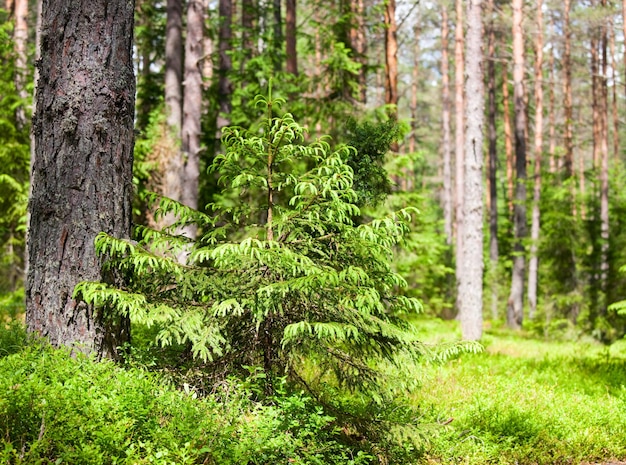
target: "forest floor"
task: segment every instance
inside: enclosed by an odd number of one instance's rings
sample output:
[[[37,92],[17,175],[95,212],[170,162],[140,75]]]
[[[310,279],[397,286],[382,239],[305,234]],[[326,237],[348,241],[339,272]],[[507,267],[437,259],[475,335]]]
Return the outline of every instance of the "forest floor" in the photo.
[[[422,411],[424,425],[434,425],[424,439],[425,463],[500,464],[579,464],[626,465],[626,341],[621,340],[608,347],[573,332],[563,332],[558,340],[550,340],[528,333],[514,333],[494,327],[486,331],[483,341],[484,351],[478,354],[463,354],[443,364],[429,366],[418,375],[422,377],[422,387],[412,400]],[[425,319],[415,321],[424,342],[440,343],[455,340],[460,336],[457,322]]]

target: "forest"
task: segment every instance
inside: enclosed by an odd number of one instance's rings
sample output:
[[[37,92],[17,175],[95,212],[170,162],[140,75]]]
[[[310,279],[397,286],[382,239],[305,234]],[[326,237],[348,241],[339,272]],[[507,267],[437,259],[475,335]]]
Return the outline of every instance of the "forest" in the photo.
[[[520,464],[626,464],[626,150],[621,122],[626,116],[626,0],[266,0],[5,0],[0,12],[0,463],[13,464]]]

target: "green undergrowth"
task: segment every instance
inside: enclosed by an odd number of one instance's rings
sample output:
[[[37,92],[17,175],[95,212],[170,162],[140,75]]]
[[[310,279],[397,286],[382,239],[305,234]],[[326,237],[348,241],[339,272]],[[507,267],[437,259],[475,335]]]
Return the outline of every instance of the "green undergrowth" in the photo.
[[[176,389],[157,375],[141,369],[120,367],[111,362],[97,362],[83,356],[71,357],[67,351],[52,349],[36,341],[26,344],[24,333],[15,327],[10,331],[3,327],[0,336],[0,344],[11,344],[13,354],[4,347],[0,359],[0,464],[303,464],[363,464],[372,462],[373,455],[347,440],[334,418],[303,393],[290,393],[279,387],[271,398],[262,403],[254,399],[257,392],[254,375],[245,381],[228,380],[215,387],[210,394],[201,398],[187,384]]]
[[[621,341],[609,348],[593,342],[548,342],[525,335],[489,330],[484,338],[485,352],[477,354],[464,354],[444,365],[431,367],[421,390],[412,399],[428,416],[421,420],[425,423],[442,426],[433,429],[424,463],[503,464],[578,464],[626,457],[626,345]],[[457,323],[431,320],[421,325],[423,339],[440,341],[457,335]]]

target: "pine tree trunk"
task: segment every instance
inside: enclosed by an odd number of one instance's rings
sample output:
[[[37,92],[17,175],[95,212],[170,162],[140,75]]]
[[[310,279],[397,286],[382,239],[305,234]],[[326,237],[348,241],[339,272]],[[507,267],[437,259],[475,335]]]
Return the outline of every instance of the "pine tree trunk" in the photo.
[[[488,84],[488,185],[489,230],[490,232],[489,243],[490,273],[492,279],[491,288],[491,315],[493,320],[498,320],[498,287],[495,281],[498,265],[499,256],[498,237],[498,216],[497,193],[497,127],[496,120],[497,116],[496,91],[496,73],[495,69],[496,47],[495,27],[493,18],[494,0],[489,0],[488,6],[490,21],[488,33],[488,60],[487,64]]]
[[[511,290],[507,305],[507,325],[514,329],[520,329],[523,321],[523,297],[525,266],[525,248],[523,242],[527,234],[526,217],[526,142],[525,138],[526,126],[526,111],[524,103],[524,47],[522,23],[523,19],[523,14],[522,10],[523,0],[513,0],[513,58],[514,62],[513,77],[514,84],[515,142],[515,162],[516,174],[514,212],[514,232],[515,236]]]
[[[15,82],[16,89],[20,98],[25,102],[28,97],[28,92],[26,88],[26,79],[28,71],[27,60],[28,24],[28,0],[15,0],[14,6],[15,22],[14,36],[16,59],[15,63],[16,67]],[[22,127],[26,126],[30,117],[29,111],[23,105],[19,105],[16,110],[16,119],[19,126]]]
[[[398,70],[397,55],[398,47],[397,42],[396,19],[395,20],[396,5],[395,0],[386,0],[385,5],[384,17],[385,31],[385,104],[388,105],[388,113],[392,119],[397,119],[398,87],[397,89],[398,79]]]
[[[449,36],[448,13],[446,7],[442,5],[442,28],[441,35],[442,59],[441,63],[442,83],[442,147],[443,169],[443,182],[444,190],[443,194],[444,216],[444,229],[446,236],[446,243],[451,246],[453,237],[452,226],[453,209],[452,206],[452,185],[451,160],[450,110],[451,104],[450,99],[449,76],[448,38]]]
[[[618,66],[616,57],[615,36],[615,32],[613,18],[611,18],[609,27],[610,35],[609,34],[610,42],[610,51],[612,62],[612,75],[613,79],[612,92],[612,111],[613,133],[612,131],[613,139],[613,155],[614,163],[618,163],[619,159],[619,120],[617,98],[617,89],[618,83],[617,81],[618,77],[617,72]]]
[[[556,157],[556,134],[555,89],[555,63],[554,40],[551,41],[549,60],[549,98],[548,119],[549,149],[548,147],[549,161],[549,167],[550,173],[556,173],[558,169]],[[551,36],[554,36],[554,24],[551,18],[550,23]]]
[[[540,232],[540,207],[541,185],[541,166],[543,146],[543,51],[543,17],[542,12],[543,0],[537,0],[536,15],[535,68],[535,116],[534,149],[535,161],[531,229],[531,238],[528,281],[529,319],[533,320],[537,307],[538,261],[538,244]]]
[[[564,159],[564,174],[566,178],[570,178],[573,174],[573,121],[572,90],[571,86],[572,80],[571,57],[571,41],[570,18],[571,0],[564,0],[564,21],[563,25],[564,47],[562,62],[563,73],[564,113],[564,146],[565,150]]]
[[[413,47],[413,66],[411,76],[411,89],[410,100],[411,122],[411,132],[409,138],[409,153],[415,153],[417,142],[417,116],[418,96],[419,62],[420,57],[419,38],[419,26],[416,21],[413,30],[414,30]]]
[[[606,21],[601,24],[601,38],[600,42],[601,50],[601,64],[599,84],[600,103],[601,136],[600,157],[600,182],[601,186],[600,209],[601,231],[600,280],[601,288],[604,296],[606,296],[609,265],[608,260],[609,238],[609,180],[608,105],[608,81],[607,77],[608,69],[608,53],[607,55],[608,41]],[[606,9],[607,4],[607,0],[601,0],[602,9]],[[601,313],[605,313],[606,302],[602,302]]]
[[[462,264],[463,272],[459,285],[459,315],[463,340],[478,340],[482,337],[483,277],[483,191],[482,176],[483,154],[484,87],[483,83],[482,26],[481,0],[467,0],[467,29],[465,71],[466,92],[465,157],[463,209],[463,247]]]
[[[218,86],[218,102],[219,112],[217,118],[217,126],[218,132],[217,137],[221,138],[221,129],[230,124],[230,115],[232,108],[231,102],[232,86],[229,77],[232,67],[232,61],[230,55],[232,48],[232,0],[219,0],[219,42],[218,75],[219,79]]]
[[[132,56],[134,2],[125,0],[75,0],[71,2],[46,0],[43,5],[40,71],[34,129],[37,151],[33,167],[32,196],[30,200],[29,267],[26,289],[26,317],[28,330],[48,337],[53,345],[68,345],[80,351],[114,357],[118,346],[128,338],[127,320],[110,314],[105,310],[96,314],[93,308],[72,298],[75,285],[84,280],[116,280],[111,274],[102,271],[100,258],[95,255],[94,238],[101,231],[122,238],[129,238],[131,225],[132,166],[135,83]]]
[[[180,140],[180,134],[182,123],[182,113],[183,97],[182,82],[183,72],[182,17],[183,13],[182,0],[167,0],[167,11],[165,49],[165,102],[167,114],[167,124],[172,137],[176,140]]]
[[[283,44],[282,23],[281,0],[273,0],[274,29],[273,42],[274,51],[273,55],[274,65],[274,71],[282,71],[282,56]]]
[[[455,54],[454,56],[455,64],[455,201],[456,259],[456,267],[455,276],[458,287],[463,271],[463,216],[465,147],[464,146],[465,113],[464,90],[464,59],[463,55],[464,45],[463,18],[463,12],[464,0],[456,0]],[[457,300],[457,308],[460,308],[460,304]]]
[[[367,100],[367,40],[365,28],[365,9],[364,0],[350,0],[350,11],[353,16],[352,25],[350,32],[350,39],[355,61],[357,61],[361,66],[358,72],[358,85],[359,83],[358,100],[360,103],[365,104]]]
[[[194,209],[198,209],[199,163],[202,108],[203,100],[202,69],[204,29],[204,9],[202,0],[189,0],[187,6],[187,27],[185,45],[184,84],[183,118],[181,147],[183,158],[181,162],[182,169],[181,176],[181,203]],[[196,233],[195,228],[187,227],[184,233],[190,237],[195,237]]]
[[[507,204],[511,215],[513,212],[513,202],[514,180],[513,172],[514,170],[514,162],[513,139],[510,116],[510,102],[509,85],[507,64],[505,61],[502,65],[502,84],[503,106],[503,128],[505,143],[506,171],[507,187]]]
[[[286,28],[286,53],[287,57],[286,64],[286,71],[294,75],[298,75],[297,52],[297,44],[296,15],[297,11],[296,6],[296,0],[286,0],[286,16],[285,20]]]

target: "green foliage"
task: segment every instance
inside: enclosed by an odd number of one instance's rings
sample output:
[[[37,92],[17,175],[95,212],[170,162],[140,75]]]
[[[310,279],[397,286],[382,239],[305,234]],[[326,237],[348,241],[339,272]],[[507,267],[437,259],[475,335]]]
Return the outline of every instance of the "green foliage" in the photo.
[[[73,357],[65,350],[56,350],[36,343],[13,355],[0,358],[0,462],[8,464],[55,463],[105,464],[204,464],[223,465],[293,463],[302,465],[339,464],[354,465],[371,463],[372,456],[355,446],[346,446],[334,418],[302,394],[289,394],[278,388],[271,405],[263,405],[253,400],[256,387],[254,378],[244,384],[233,381],[224,382],[209,396],[199,399],[189,386],[179,392],[157,377],[139,369],[121,369],[110,362],[95,362],[81,355]],[[0,356],[5,355],[4,339],[0,338]]]
[[[15,85],[15,76],[16,72],[14,45],[12,39],[12,22],[8,21],[7,13],[0,9],[0,249],[0,293],[16,291],[21,282],[21,272],[23,265],[24,240],[26,227],[26,210],[28,194],[30,146],[29,125],[19,123],[16,116],[18,109],[27,109],[30,103],[20,97]],[[32,94],[32,85],[28,92]]]
[[[290,381],[307,384],[302,373],[303,365],[315,364],[316,380],[307,380],[310,386],[330,379],[347,388],[375,392],[385,382],[375,363],[385,360],[395,363],[400,355],[416,360],[424,351],[400,316],[421,310],[418,301],[395,292],[407,284],[391,267],[394,246],[402,241],[413,210],[407,207],[392,216],[356,226],[352,219],[359,214],[356,192],[352,189],[353,173],[345,161],[355,149],[340,145],[334,152],[323,139],[308,145],[302,143],[304,129],[288,114],[274,116],[280,101],[257,98],[268,114],[259,127],[248,130],[235,127],[224,129],[225,154],[218,156],[213,166],[224,186],[223,200],[210,206],[214,213],[211,217],[167,199],[160,199],[160,212],[172,212],[180,221],[162,232],[139,227],[136,242],[128,242],[100,234],[95,244],[99,253],[111,257],[109,265],[121,269],[127,278],[126,285],[118,289],[101,283],[84,283],[78,286],[75,294],[91,303],[114,308],[135,322],[159,328],[157,338],[162,345],[188,343],[193,354],[203,360],[229,364],[231,372],[241,365],[262,366],[270,378],[287,374]],[[183,224],[196,224],[200,230],[196,241],[173,233]]]

